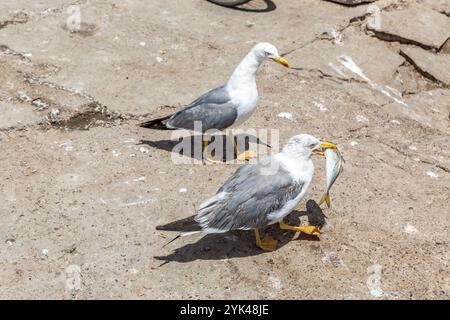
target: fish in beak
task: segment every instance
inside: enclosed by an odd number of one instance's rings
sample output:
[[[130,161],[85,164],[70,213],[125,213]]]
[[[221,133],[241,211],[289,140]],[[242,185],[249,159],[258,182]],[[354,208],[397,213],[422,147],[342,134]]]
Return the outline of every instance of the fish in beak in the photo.
[[[331,205],[330,194],[330,190],[332,186],[342,172],[343,170],[344,159],[338,149],[326,149],[324,153],[326,158],[326,189],[319,203],[319,207],[322,203],[326,203],[329,208]]]
[[[324,150],[329,149],[337,149],[337,148],[336,144],[329,142],[322,142],[320,143],[320,147],[319,149],[315,149],[313,152],[317,155],[321,156],[325,156]]]
[[[276,62],[284,66],[285,67],[290,68],[290,66],[287,60],[282,57],[278,56],[274,56],[276,57],[272,57],[271,59]]]

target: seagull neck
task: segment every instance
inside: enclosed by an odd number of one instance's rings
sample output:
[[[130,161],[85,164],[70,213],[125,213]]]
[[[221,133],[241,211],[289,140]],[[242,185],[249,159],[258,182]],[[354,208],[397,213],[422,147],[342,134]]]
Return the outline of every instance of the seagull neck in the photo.
[[[308,149],[303,148],[299,148],[298,146],[288,144],[282,149],[282,154],[294,159],[301,160],[305,161],[310,159],[312,152]]]
[[[309,156],[305,156],[305,154],[300,154],[297,152],[290,150],[288,151],[283,149],[283,151],[277,154],[276,157],[281,163],[290,173],[296,180],[300,180],[307,183],[311,180],[314,169],[314,165],[312,161]]]
[[[239,64],[234,71],[229,80],[227,84],[230,89],[237,89],[239,86],[251,84],[251,85],[255,83],[255,79],[256,73],[262,61],[251,51],[246,56]]]

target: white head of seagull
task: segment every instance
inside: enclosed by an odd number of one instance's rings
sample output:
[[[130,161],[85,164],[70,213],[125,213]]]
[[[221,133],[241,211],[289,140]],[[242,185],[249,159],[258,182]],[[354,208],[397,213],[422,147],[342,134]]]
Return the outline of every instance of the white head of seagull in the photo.
[[[308,134],[302,134],[291,137],[284,147],[282,153],[298,159],[309,159],[313,153],[318,155],[323,156],[323,152],[322,149],[336,148],[335,144],[328,142],[322,142],[318,139]]]
[[[264,42],[256,44],[239,64],[234,71],[227,84],[230,89],[233,89],[240,85],[253,84],[255,80],[256,72],[263,61],[270,59],[284,66],[289,68],[289,65],[286,59],[280,57],[277,48],[273,45],[269,43]]]

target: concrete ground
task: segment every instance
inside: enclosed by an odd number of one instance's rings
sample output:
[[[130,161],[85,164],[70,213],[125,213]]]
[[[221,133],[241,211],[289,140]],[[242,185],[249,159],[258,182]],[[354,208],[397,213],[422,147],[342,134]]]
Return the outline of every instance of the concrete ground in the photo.
[[[0,3],[0,293],[0,298],[67,299],[119,298],[318,299],[449,299],[450,219],[450,69],[450,6],[447,0],[381,0],[352,7],[324,0],[254,0],[235,11],[201,0],[166,1],[48,0],[5,0]],[[268,61],[260,69],[257,80],[261,98],[256,112],[241,128],[278,130],[281,146],[294,134],[307,133],[338,143],[346,161],[344,171],[332,188],[332,207],[319,209],[312,201],[305,210],[306,200],[319,200],[325,186],[324,160],[315,158],[316,176],[302,204],[290,217],[291,223],[326,221],[322,235],[315,237],[268,229],[280,242],[276,252],[263,252],[254,246],[253,233],[244,231],[218,235],[184,237],[163,248],[186,218],[191,217],[202,200],[214,193],[242,162],[200,165],[171,163],[171,132],[144,129],[136,126],[142,120],[176,111],[207,90],[224,83],[240,59],[259,41],[273,42],[295,69],[285,69]]]

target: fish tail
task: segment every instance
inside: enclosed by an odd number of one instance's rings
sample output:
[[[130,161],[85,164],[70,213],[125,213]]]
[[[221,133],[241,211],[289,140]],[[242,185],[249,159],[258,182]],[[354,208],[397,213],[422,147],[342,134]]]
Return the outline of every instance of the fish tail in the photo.
[[[330,208],[331,204],[329,193],[327,192],[328,193],[324,193],[319,203],[319,206],[323,203],[325,202],[326,203],[328,208]]]

